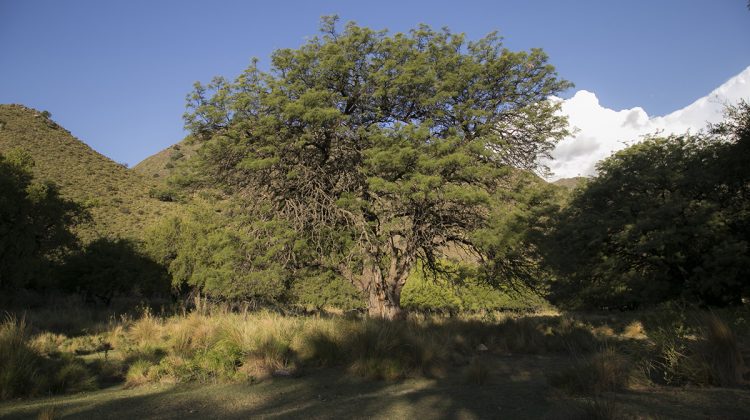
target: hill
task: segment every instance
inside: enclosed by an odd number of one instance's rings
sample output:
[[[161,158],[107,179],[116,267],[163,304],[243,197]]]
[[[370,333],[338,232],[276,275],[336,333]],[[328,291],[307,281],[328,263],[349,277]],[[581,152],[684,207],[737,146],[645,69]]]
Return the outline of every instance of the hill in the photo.
[[[162,202],[149,196],[149,190],[155,186],[156,182],[117,163],[95,151],[49,118],[45,113],[20,105],[0,105],[0,153],[19,147],[31,155],[35,163],[33,170],[36,179],[51,181],[58,185],[62,196],[84,205],[92,215],[92,223],[79,227],[78,233],[85,242],[100,236],[111,237],[139,238],[147,225],[172,211],[178,205]]]
[[[132,169],[145,177],[159,181],[163,181],[171,174],[172,170],[178,162],[185,161],[195,154],[200,145],[199,143],[191,142],[189,137],[182,141],[167,148],[147,158],[135,165]]]
[[[583,177],[574,177],[570,178],[563,178],[551,183],[554,185],[572,190],[579,186],[589,178]]]

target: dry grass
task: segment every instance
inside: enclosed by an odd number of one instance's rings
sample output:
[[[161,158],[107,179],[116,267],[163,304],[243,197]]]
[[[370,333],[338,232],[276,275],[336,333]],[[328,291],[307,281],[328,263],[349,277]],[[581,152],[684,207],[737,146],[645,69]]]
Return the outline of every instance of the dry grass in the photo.
[[[201,305],[199,310],[175,316],[158,316],[145,309],[140,316],[112,318],[106,327],[97,326],[91,334],[69,336],[43,331],[31,336],[26,325],[15,320],[15,328],[27,331],[23,334],[31,359],[45,363],[17,363],[32,369],[19,377],[38,378],[37,366],[44,366],[41,385],[13,387],[60,392],[73,392],[120,381],[131,387],[152,383],[200,382],[204,383],[257,382],[273,376],[296,376],[313,374],[318,369],[332,367],[355,376],[388,381],[419,377],[440,379],[453,375],[460,382],[475,386],[494,385],[499,377],[493,369],[495,358],[517,355],[544,355],[567,358],[571,361],[569,368],[547,374],[551,384],[576,398],[602,395],[635,386],[661,384],[678,385],[686,383],[725,386],[742,385],[745,365],[739,350],[739,340],[728,324],[715,316],[705,317],[704,322],[694,328],[649,324],[648,335],[643,323],[630,316],[621,324],[611,315],[594,317],[566,314],[493,314],[492,319],[480,319],[475,316],[453,318],[418,315],[404,321],[392,322],[374,319],[334,316],[288,316],[266,311],[237,313],[212,305]],[[639,377],[638,366],[645,366],[649,376]]]
[[[629,339],[637,339],[639,340],[647,338],[646,332],[642,322],[636,320],[631,322],[625,327],[623,331],[622,336]]]
[[[55,408],[53,405],[52,407],[48,407],[41,410],[37,416],[37,420],[53,420],[57,417],[57,413]]]
[[[234,313],[218,308],[204,307],[199,311],[166,318],[157,317],[147,311],[136,320],[124,319],[106,335],[128,366],[127,382],[130,387],[149,382],[226,381],[258,381],[275,375],[292,376],[306,369],[337,366],[357,376],[375,379],[392,380],[416,376],[440,376],[452,365],[467,366],[466,371],[472,382],[484,382],[490,374],[477,356],[481,352],[532,354],[566,352],[572,349],[584,353],[595,347],[595,339],[586,325],[568,318],[551,316],[517,317],[503,316],[498,322],[424,317],[397,322],[379,320],[335,317],[305,317],[283,316],[273,312]]]
[[[737,337],[729,324],[713,313],[696,316],[698,320],[693,326],[676,329],[661,328],[650,334],[649,339],[654,342],[655,354],[644,361],[645,368],[653,379],[658,382],[673,385],[691,384],[705,386],[709,385],[727,387],[739,386],[746,383],[743,376],[747,371],[739,346]]]
[[[567,369],[553,373],[549,376],[550,382],[554,387],[561,389],[568,393],[576,395],[599,395],[605,392],[615,392],[626,388],[629,384],[631,375],[630,362],[625,356],[617,352],[614,347],[607,345],[599,351],[587,357],[581,358]]]
[[[59,341],[57,337],[47,335],[35,340],[31,338],[31,329],[23,318],[19,319],[9,316],[0,325],[0,400],[4,400],[19,397],[25,397],[54,392],[73,392],[94,389],[96,385],[95,380],[85,363],[70,354],[58,356],[59,352],[51,346]],[[54,356],[44,355],[39,349],[40,344],[45,351]]]
[[[710,314],[705,321],[704,338],[699,351],[700,356],[709,367],[713,384],[724,387],[731,387],[744,384],[743,375],[746,371],[745,363],[739,349],[738,341],[734,333],[727,323],[714,314]]]
[[[39,392],[44,379],[41,374],[39,366],[41,357],[29,344],[29,329],[24,318],[18,319],[8,316],[0,325],[0,401],[24,395],[33,395]]]

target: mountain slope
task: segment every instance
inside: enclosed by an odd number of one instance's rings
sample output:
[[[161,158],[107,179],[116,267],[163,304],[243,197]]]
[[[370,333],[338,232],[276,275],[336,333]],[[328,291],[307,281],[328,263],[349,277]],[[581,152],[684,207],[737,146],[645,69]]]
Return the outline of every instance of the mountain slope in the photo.
[[[148,178],[152,178],[157,181],[159,180],[164,181],[171,173],[175,165],[179,162],[185,161],[195,154],[200,145],[198,142],[189,143],[189,137],[182,141],[152,155],[135,165],[132,169]]]
[[[568,189],[568,190],[572,190],[583,184],[589,178],[583,177],[574,177],[570,178],[564,178],[551,182],[551,184]]]
[[[30,153],[35,163],[33,170],[35,177],[40,180],[49,180],[58,185],[62,196],[73,200],[85,206],[92,216],[92,223],[78,228],[78,232],[85,242],[100,236],[113,237],[140,238],[147,225],[170,213],[177,205],[173,203],[165,203],[149,197],[149,191],[156,182],[130,170],[95,151],[38,111],[21,105],[0,105],[0,154],[16,147]]]

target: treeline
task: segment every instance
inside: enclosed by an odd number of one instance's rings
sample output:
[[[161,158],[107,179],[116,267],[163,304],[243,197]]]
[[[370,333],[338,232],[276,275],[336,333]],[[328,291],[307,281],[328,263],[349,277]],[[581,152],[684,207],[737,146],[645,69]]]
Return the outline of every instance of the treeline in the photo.
[[[473,260],[469,254],[454,253],[453,264],[446,259],[437,274],[418,267],[411,273],[401,304],[411,310],[445,311],[536,308],[544,305],[541,295],[558,305],[573,308],[632,308],[676,300],[710,306],[740,305],[750,295],[750,221],[750,165],[750,106],[744,102],[728,110],[725,121],[695,135],[652,136],[611,156],[598,164],[598,174],[570,193],[519,174],[516,184],[495,198],[499,204],[489,224],[474,233],[478,242],[486,241],[486,256]],[[0,286],[5,294],[24,289],[77,293],[88,302],[109,303],[115,296],[184,297],[197,293],[217,300],[254,302],[259,305],[300,305],[313,310],[332,306],[346,310],[365,308],[367,297],[336,272],[311,264],[309,244],[253,197],[229,197],[205,190],[195,194],[173,182],[173,189],[180,191],[185,209],[181,216],[168,218],[149,229],[143,242],[103,238],[83,245],[70,230],[74,225],[88,222],[83,206],[60,197],[53,182],[36,182],[31,175],[32,159],[19,149],[0,156]]]
[[[35,180],[32,174],[34,160],[20,148],[0,156],[0,285],[6,304],[11,304],[19,292],[33,292],[42,296],[61,293],[78,295],[86,304],[109,305],[116,297],[147,301],[155,298],[188,301],[197,294],[218,301],[251,303],[257,306],[295,306],[311,310],[331,309],[358,310],[366,308],[366,298],[355,287],[332,271],[302,264],[290,265],[286,259],[301,253],[306,245],[282,221],[263,219],[263,208],[250,215],[247,211],[254,202],[238,198],[224,199],[205,190],[195,194],[175,182],[168,188],[183,204],[183,214],[165,219],[148,229],[141,241],[106,236],[85,243],[75,235],[76,228],[91,221],[84,205],[62,198],[53,182]],[[478,280],[476,270],[457,266],[436,277],[416,269],[410,277],[410,287],[405,290],[402,302],[407,309],[431,312],[447,312],[505,309],[525,310],[542,307],[547,304],[532,291],[500,290]]]

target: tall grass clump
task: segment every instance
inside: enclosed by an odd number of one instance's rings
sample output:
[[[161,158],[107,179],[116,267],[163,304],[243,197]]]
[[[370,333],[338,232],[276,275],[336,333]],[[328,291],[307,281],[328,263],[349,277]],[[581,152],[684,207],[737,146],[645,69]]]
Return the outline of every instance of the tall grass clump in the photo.
[[[741,385],[746,382],[743,377],[747,370],[734,332],[728,324],[715,314],[707,314],[695,325],[681,325],[677,328],[659,328],[649,335],[654,344],[654,355],[644,363],[646,370],[656,382],[672,385],[690,384],[729,387]]]
[[[6,400],[12,398],[24,396],[31,396],[37,394],[45,385],[45,379],[40,371],[41,357],[36,350],[32,348],[29,342],[29,329],[24,318],[19,319],[7,315],[0,325],[0,400]]]
[[[719,386],[728,387],[744,384],[743,375],[746,371],[746,367],[738,345],[738,341],[734,332],[727,323],[712,313],[705,321],[704,339],[700,349],[701,356],[710,369],[712,383]]]
[[[374,319],[367,319],[360,321],[355,321],[350,324],[345,340],[342,344],[349,359],[351,371],[358,375],[376,379],[399,379],[414,374],[432,374],[448,359],[444,346],[446,341],[444,336],[428,327],[412,322],[406,321],[396,322]]]
[[[599,395],[605,392],[613,392],[621,390],[628,386],[630,375],[630,361],[623,355],[617,352],[614,347],[607,345],[598,351],[586,357],[580,358],[568,368],[550,375],[549,379],[552,386],[558,388],[575,395]]]

